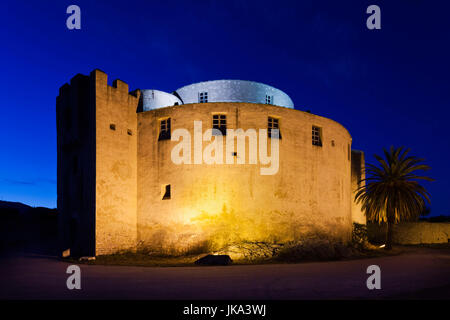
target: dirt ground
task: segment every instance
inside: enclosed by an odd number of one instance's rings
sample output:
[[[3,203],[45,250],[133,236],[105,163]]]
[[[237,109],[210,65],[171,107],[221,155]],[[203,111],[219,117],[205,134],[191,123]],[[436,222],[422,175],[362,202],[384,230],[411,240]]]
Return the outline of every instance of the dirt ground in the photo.
[[[237,265],[222,267],[199,267],[195,266],[177,267],[152,267],[95,265],[79,264],[81,271],[81,290],[67,290],[66,281],[69,275],[66,270],[70,263],[52,257],[35,254],[15,254],[3,257],[0,266],[0,299],[234,299],[378,299],[450,299],[450,250],[445,248],[406,247],[397,255],[342,261],[300,263],[294,264]],[[366,285],[366,281],[369,276],[366,271],[369,265],[378,265],[381,270],[381,289],[369,290]]]

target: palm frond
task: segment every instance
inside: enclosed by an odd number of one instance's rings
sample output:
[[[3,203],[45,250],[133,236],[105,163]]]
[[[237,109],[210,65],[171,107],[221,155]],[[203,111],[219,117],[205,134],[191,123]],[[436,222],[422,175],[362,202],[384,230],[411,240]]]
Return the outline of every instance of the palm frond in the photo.
[[[367,163],[364,172],[366,177],[360,180],[360,187],[356,189],[355,199],[357,203],[361,203],[364,211],[369,221],[380,222],[378,223],[389,221],[396,223],[400,221],[409,220],[417,218],[424,209],[427,203],[430,203],[430,195],[423,186],[419,185],[419,180],[433,181],[432,178],[418,174],[417,171],[426,171],[431,168],[427,165],[423,164],[424,159],[415,157],[409,155],[410,150],[403,147],[395,148],[392,146],[388,149],[383,150],[384,158],[378,155],[374,155],[378,165]]]

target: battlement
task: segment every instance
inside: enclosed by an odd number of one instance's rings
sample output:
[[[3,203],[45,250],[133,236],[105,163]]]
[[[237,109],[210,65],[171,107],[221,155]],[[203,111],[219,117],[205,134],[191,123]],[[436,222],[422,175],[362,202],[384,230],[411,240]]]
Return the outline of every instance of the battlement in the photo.
[[[70,92],[71,88],[81,86],[79,85],[89,79],[96,83],[96,89],[109,91],[113,94],[125,94],[135,99],[139,99],[141,93],[140,89],[136,89],[132,91],[129,91],[129,85],[125,82],[119,79],[113,80],[112,85],[108,85],[108,75],[100,69],[94,69],[89,75],[89,76],[81,74],[80,73],[71,78],[71,80],[60,87],[58,96],[62,96]]]
[[[133,99],[139,99],[140,94],[140,90],[136,89],[132,91],[129,91],[129,85],[125,82],[119,79],[113,80],[111,87],[108,83],[108,75],[104,72],[98,69],[94,69],[90,74],[90,78],[96,83],[96,91],[105,91],[113,95],[118,96],[122,96],[122,98],[127,97]]]

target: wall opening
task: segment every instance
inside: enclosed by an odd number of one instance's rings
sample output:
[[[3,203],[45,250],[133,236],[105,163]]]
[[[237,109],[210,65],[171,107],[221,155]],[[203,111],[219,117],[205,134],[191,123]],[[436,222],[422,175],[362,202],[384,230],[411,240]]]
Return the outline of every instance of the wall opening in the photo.
[[[200,92],[199,95],[199,103],[207,103],[208,101],[208,92]]]
[[[227,123],[225,114],[214,114],[213,117],[213,129],[218,129],[220,132],[221,130],[222,135],[226,135]],[[214,136],[214,133],[213,134]]]
[[[272,130],[274,129],[278,129],[278,138],[281,139],[281,133],[279,123],[279,119],[274,117],[268,117],[268,137],[271,138],[272,138]]]
[[[163,186],[163,195],[162,200],[166,200],[171,199],[171,185],[169,184]]]
[[[322,147],[322,128],[321,128],[317,126],[312,126],[312,145]]]
[[[169,118],[165,119],[161,119],[160,122],[160,130],[158,140],[170,140],[171,138],[171,119]]]

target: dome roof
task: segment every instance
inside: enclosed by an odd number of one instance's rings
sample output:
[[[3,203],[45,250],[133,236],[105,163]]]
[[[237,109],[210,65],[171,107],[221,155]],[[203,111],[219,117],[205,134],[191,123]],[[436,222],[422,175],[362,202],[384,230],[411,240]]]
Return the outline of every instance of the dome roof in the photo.
[[[193,103],[216,102],[240,102],[266,104],[290,108],[294,108],[293,102],[287,94],[280,90],[268,85],[256,82],[243,80],[215,80],[191,84],[180,88],[171,93],[155,90],[142,90],[143,104],[143,111],[176,105]]]
[[[176,90],[174,93],[178,95],[184,104],[191,103],[196,103],[200,102],[200,93],[207,93],[207,102],[243,102],[269,104],[285,107],[292,108],[295,106],[287,94],[280,90],[268,85],[256,82],[243,80],[215,80],[209,81],[201,82],[185,86]]]
[[[182,104],[182,102],[179,98],[172,94],[163,91],[150,89],[142,90],[141,89],[143,101],[143,111],[146,111],[160,108],[169,106],[178,105]]]

